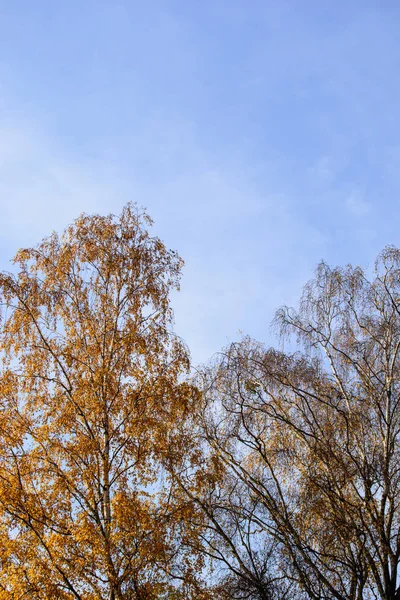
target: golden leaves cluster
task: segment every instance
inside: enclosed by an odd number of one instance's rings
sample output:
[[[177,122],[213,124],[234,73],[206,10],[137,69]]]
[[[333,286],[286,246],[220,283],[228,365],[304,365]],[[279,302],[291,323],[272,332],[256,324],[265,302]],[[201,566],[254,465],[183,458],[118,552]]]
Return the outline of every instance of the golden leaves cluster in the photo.
[[[199,564],[180,547],[179,536],[184,529],[184,510],[176,499],[165,467],[186,460],[194,446],[186,422],[197,391],[184,381],[189,365],[188,353],[182,342],[173,334],[169,292],[178,287],[182,260],[146,231],[151,219],[132,205],[127,205],[119,216],[81,216],[60,235],[54,233],[36,247],[20,250],[14,258],[15,272],[0,274],[1,322],[0,348],[2,363],[0,378],[0,599],[22,598],[79,600],[164,598],[169,589],[171,597],[190,597]]]

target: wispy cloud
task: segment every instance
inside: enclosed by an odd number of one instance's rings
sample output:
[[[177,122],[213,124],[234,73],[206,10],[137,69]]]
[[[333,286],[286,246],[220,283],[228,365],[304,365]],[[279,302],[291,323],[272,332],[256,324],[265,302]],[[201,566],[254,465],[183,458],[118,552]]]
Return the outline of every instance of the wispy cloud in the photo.
[[[350,194],[346,199],[345,204],[348,211],[356,216],[361,217],[366,216],[370,212],[371,208],[370,204],[359,190],[353,190]]]
[[[119,204],[119,197],[124,195],[117,178],[107,172],[107,167],[92,163],[80,164],[63,156],[47,139],[25,123],[0,123],[0,198],[3,254],[1,263],[4,261],[5,245],[9,252],[14,252],[17,246],[35,243],[43,236],[55,229],[62,228],[82,212],[104,212],[110,210],[110,204]]]
[[[333,184],[336,176],[336,172],[335,168],[334,161],[331,156],[321,156],[309,170],[309,173],[311,184],[322,185],[324,186]]]

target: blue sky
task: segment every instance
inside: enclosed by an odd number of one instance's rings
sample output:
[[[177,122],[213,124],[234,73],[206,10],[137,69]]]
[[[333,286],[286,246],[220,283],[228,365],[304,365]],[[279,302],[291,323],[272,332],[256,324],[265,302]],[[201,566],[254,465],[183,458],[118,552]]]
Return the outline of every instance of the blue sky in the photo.
[[[132,0],[71,0],[62,3],[51,0],[0,0],[0,267],[6,269],[16,248],[34,244],[54,229],[60,230],[81,212],[118,212],[129,199],[145,206],[156,221],[154,231],[186,260],[181,293],[174,295],[176,330],[189,343],[195,363],[206,360],[242,331],[268,343],[274,342],[269,326],[278,305],[296,303],[302,287],[322,258],[333,264],[355,263],[370,266],[379,250],[387,244],[400,245],[400,77],[400,5],[396,1],[278,0],[182,0],[139,2]]]

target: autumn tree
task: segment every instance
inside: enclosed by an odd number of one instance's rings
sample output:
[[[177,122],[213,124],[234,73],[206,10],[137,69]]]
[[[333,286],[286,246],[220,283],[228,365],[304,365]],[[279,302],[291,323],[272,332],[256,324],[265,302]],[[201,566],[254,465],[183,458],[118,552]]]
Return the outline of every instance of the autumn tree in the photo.
[[[194,443],[186,422],[197,392],[185,380],[190,361],[185,346],[172,331],[172,315],[169,299],[170,290],[178,287],[182,260],[146,231],[151,219],[131,205],[127,205],[120,216],[81,216],[59,236],[55,232],[36,247],[18,251],[13,272],[0,274],[1,319],[0,430],[0,599],[142,600],[204,597],[195,577],[201,570],[201,561],[179,543],[193,535],[185,530],[190,502],[178,502],[164,465],[176,465],[190,458]]]
[[[223,490],[214,482],[197,500],[208,515],[216,551],[233,557],[230,570],[245,587],[246,578],[256,582],[260,566],[265,539],[276,545],[273,565],[297,594],[316,599],[359,600],[369,598],[392,600],[399,598],[400,523],[400,250],[388,246],[378,257],[372,279],[361,268],[331,268],[324,263],[319,266],[315,278],[305,288],[298,311],[285,308],[278,312],[276,321],[283,335],[294,335],[300,345],[299,351],[289,353],[267,348],[248,339],[230,346],[203,374],[204,407],[202,415],[203,431],[212,458],[223,476]],[[248,560],[225,549],[239,535]],[[222,525],[240,521],[230,539]],[[238,489],[242,500],[224,501],[232,490]],[[218,516],[218,498],[221,498],[227,517]],[[252,544],[241,534],[247,525]],[[262,598],[256,590],[247,597]]]

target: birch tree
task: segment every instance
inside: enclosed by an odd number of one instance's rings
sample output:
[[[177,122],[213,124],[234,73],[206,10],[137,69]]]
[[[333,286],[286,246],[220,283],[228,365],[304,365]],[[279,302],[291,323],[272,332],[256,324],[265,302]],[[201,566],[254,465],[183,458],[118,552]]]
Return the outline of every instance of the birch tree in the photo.
[[[359,600],[369,598],[392,600],[399,597],[400,523],[400,358],[400,250],[389,246],[378,257],[372,279],[361,268],[331,268],[322,262],[314,279],[305,287],[299,310],[284,308],[278,312],[276,321],[283,335],[296,337],[300,350],[291,353],[270,349],[248,339],[230,346],[204,375],[203,384],[205,403],[202,428],[210,450],[225,471],[239,482],[245,501],[234,510],[244,520],[250,518],[246,508],[250,501],[258,508],[250,517],[258,526],[253,535],[253,548],[259,549],[256,539],[267,535],[280,549],[279,570],[302,595],[315,599]],[[238,569],[243,581],[246,575],[243,569]]]
[[[54,233],[34,248],[20,250],[15,257],[13,273],[0,273],[1,318],[0,433],[0,598],[9,599],[118,600],[204,597],[195,577],[201,570],[201,560],[181,549],[188,511],[188,503],[178,503],[164,464],[176,464],[190,456],[193,446],[186,420],[196,395],[194,388],[185,382],[190,360],[185,346],[171,331],[173,317],[169,299],[170,290],[178,287],[182,260],[147,231],[152,221],[132,205],[127,205],[120,216],[81,216],[60,235]]]

